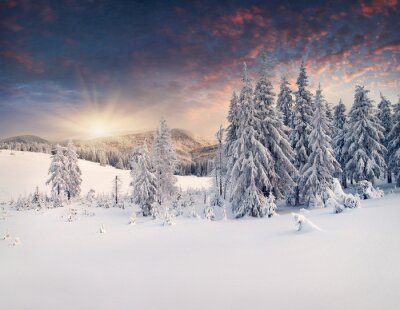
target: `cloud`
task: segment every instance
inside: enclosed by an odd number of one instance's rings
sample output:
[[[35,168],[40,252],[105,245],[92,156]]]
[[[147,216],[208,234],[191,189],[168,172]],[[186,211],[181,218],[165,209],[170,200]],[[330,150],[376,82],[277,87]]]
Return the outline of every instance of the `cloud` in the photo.
[[[388,15],[388,14],[390,10],[395,10],[397,5],[397,0],[373,0],[369,1],[360,1],[360,8],[362,15],[369,17],[373,15],[374,14],[381,14]]]

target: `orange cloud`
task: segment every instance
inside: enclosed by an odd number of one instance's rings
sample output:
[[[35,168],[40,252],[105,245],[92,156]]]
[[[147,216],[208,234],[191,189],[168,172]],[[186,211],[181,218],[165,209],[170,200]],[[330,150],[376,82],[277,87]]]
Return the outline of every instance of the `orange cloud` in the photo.
[[[361,11],[362,15],[369,17],[370,16],[376,13],[387,15],[390,9],[395,9],[397,4],[397,0],[373,0],[368,2],[364,1],[361,1],[360,6]]]

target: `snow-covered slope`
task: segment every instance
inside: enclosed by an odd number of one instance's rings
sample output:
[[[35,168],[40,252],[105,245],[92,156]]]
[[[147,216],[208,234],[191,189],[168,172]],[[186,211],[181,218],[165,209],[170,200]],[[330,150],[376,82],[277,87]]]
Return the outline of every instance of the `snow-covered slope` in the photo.
[[[27,195],[35,191],[36,185],[41,190],[49,190],[45,183],[48,178],[48,170],[50,163],[50,155],[40,153],[22,152],[2,150],[0,152],[0,201],[7,201],[12,198],[16,199],[21,195]],[[90,189],[94,189],[98,193],[109,193],[112,189],[112,182],[117,174],[122,180],[122,192],[126,194],[129,190],[130,177],[129,171],[116,169],[110,166],[103,167],[96,163],[83,160],[79,160],[79,165],[82,171],[82,194],[86,194]],[[178,181],[177,186],[185,190],[189,188],[197,189],[202,188],[207,188],[211,185],[210,178],[201,178],[193,176],[178,176]]]
[[[363,201],[362,208],[335,214],[329,209],[317,209],[303,214],[320,229],[296,232],[293,218],[290,213],[268,219],[252,219],[207,221],[203,219],[179,218],[175,226],[161,226],[161,221],[139,218],[137,225],[127,225],[132,209],[104,208],[88,208],[78,205],[79,220],[71,223],[64,220],[69,207],[40,211],[3,211],[5,219],[0,221],[0,238],[9,230],[12,239],[0,240],[0,309],[14,310],[25,309],[37,310],[58,309],[165,309],[268,309],[347,310],[398,309],[400,304],[398,297],[398,284],[400,280],[400,194],[388,194],[385,198]],[[33,156],[41,154],[18,154],[13,157],[3,152],[0,157],[0,177],[2,189],[23,192],[19,186],[29,189],[35,185],[35,173],[43,182],[46,177],[47,162]],[[80,162],[87,180],[84,187],[108,190],[109,178],[121,170],[105,168],[100,176],[98,164]],[[33,170],[17,179],[11,179],[26,163],[22,158],[28,158]],[[83,215],[84,208],[96,214],[92,216]],[[10,246],[16,237],[22,242],[17,246]],[[101,225],[106,229],[105,235],[98,233]],[[190,185],[195,186],[193,181],[189,180]]]

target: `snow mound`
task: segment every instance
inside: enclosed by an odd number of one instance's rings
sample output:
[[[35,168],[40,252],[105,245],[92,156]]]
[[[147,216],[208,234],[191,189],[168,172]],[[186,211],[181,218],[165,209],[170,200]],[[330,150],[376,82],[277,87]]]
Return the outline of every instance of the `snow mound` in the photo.
[[[315,224],[304,216],[304,215],[296,213],[292,213],[295,223],[298,232],[299,231],[321,231],[321,229]]]

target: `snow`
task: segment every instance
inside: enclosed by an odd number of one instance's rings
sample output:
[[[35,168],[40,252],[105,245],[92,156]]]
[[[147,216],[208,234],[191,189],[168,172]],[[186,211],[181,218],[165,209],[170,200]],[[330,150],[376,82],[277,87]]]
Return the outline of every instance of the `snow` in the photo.
[[[48,178],[48,171],[51,159],[49,154],[14,151],[12,156],[8,150],[0,150],[0,202],[5,201],[9,201],[12,197],[15,201],[20,195],[24,196],[34,192],[37,185],[40,190],[50,192],[50,186],[46,186],[45,183]],[[78,164],[82,171],[82,189],[81,193],[84,197],[90,189],[94,189],[98,194],[109,194],[112,190],[112,182],[117,174],[122,181],[121,194],[130,193],[129,183],[132,181],[128,170],[122,170],[109,166],[102,167],[97,163],[83,160],[79,160]],[[177,187],[183,190],[192,189],[211,188],[211,178],[205,178],[194,176],[177,176],[178,180]]]
[[[14,310],[19,309],[41,310],[52,309],[236,309],[364,309],[399,309],[398,286],[400,279],[400,197],[399,193],[388,193],[384,198],[362,200],[362,207],[338,214],[329,208],[313,209],[303,215],[321,230],[297,231],[290,212],[281,212],[281,216],[260,219],[248,218],[210,221],[193,218],[176,218],[173,226],[162,226],[163,221],[136,217],[136,225],[129,225],[132,208],[87,208],[94,216],[85,215],[85,208],[76,203],[79,220],[67,223],[68,207],[41,211],[20,211],[8,210],[6,219],[0,221],[0,238],[9,233],[11,238],[0,241],[0,309]],[[0,186],[2,199],[33,191],[35,185],[44,186],[50,161],[48,155],[16,152],[14,156],[3,150],[0,154]],[[129,172],[79,160],[83,175],[83,194],[92,188],[99,192],[110,192],[112,177],[120,173],[127,191]],[[179,177],[180,186],[196,188],[208,185],[209,179],[193,177]],[[107,233],[99,233],[102,226]],[[13,247],[16,239],[21,242]],[[285,208],[297,212],[297,208]]]

